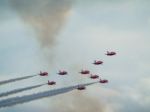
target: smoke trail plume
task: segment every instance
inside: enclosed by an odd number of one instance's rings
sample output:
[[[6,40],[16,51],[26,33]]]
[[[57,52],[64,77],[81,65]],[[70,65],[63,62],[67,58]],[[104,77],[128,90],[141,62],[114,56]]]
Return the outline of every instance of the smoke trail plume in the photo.
[[[71,9],[72,2],[69,2],[73,0],[9,0],[11,1],[11,5],[22,18],[23,18],[25,22],[34,27],[38,34],[37,38],[41,44],[41,47],[44,48],[44,52],[43,52],[46,59],[44,59],[49,66],[50,67],[52,66],[51,62],[53,61],[53,52],[55,55],[55,51],[51,51],[53,50],[52,47],[55,41],[55,38],[58,34],[60,30],[63,26],[65,21],[68,16],[68,13]],[[74,94],[74,96],[70,95],[64,98],[71,99],[76,102],[78,98],[78,102],[83,102],[82,98],[83,99],[87,99],[88,98],[83,96],[85,95],[78,95]],[[92,100],[93,99],[91,98],[88,99],[93,101],[94,104],[95,104],[94,107],[97,108],[101,107],[101,105],[99,103],[94,103],[95,102],[97,102],[97,100]],[[81,106],[76,103],[73,106],[73,108],[77,108],[79,109],[78,112],[82,112],[82,108],[80,111]],[[69,105],[71,101],[70,99],[69,101],[64,104],[66,106],[66,110],[71,110]],[[85,102],[84,105],[90,107],[89,104],[90,103]],[[88,109],[92,111],[96,109],[94,109],[91,107],[92,108]],[[56,101],[55,102],[51,102],[54,108],[55,105],[53,105]],[[61,107],[62,105],[63,104],[59,104],[58,107]],[[63,101],[66,101],[66,99],[63,99]],[[60,108],[58,111],[62,111]],[[74,58],[76,57],[71,57]]]
[[[2,97],[10,95],[21,92],[28,90],[29,90],[40,87],[46,84],[41,84],[39,85],[31,86],[29,87],[21,88],[9,91],[8,92],[0,93],[0,97]]]
[[[67,87],[53,90],[42,92],[34,94],[22,96],[23,97],[16,97],[10,98],[3,100],[0,101],[0,108],[9,106],[13,106],[14,105],[23,103],[28,102],[39,99],[46,97],[53,96],[60,94],[62,94],[73,90],[77,88],[79,85],[75,85],[73,86]],[[79,84],[81,85],[88,86],[96,83],[98,82],[91,82],[93,83]]]
[[[30,78],[37,76],[38,75],[29,75],[31,76],[26,76],[12,79],[1,81],[0,80],[0,85],[6,84],[9,83],[18,81]]]
[[[11,5],[16,11],[24,20],[26,22],[34,27],[37,32],[39,36],[37,36],[41,43],[42,47],[46,47],[51,46],[52,43],[53,45],[54,38],[57,34],[60,29],[63,25],[65,20],[68,15],[68,13],[70,10],[71,5],[70,0],[33,0],[10,0],[10,3]]]

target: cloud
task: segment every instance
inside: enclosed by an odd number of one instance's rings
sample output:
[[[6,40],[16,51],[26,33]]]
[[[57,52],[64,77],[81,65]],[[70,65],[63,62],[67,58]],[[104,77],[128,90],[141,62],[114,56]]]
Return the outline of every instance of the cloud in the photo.
[[[71,5],[69,0],[56,0],[58,1],[52,0],[43,0],[45,1],[37,0],[24,1],[20,0],[11,0],[10,2],[12,7],[14,8],[19,15],[20,16],[22,17],[24,21],[34,27],[37,32],[38,35],[37,36],[40,42],[43,47],[51,46],[54,41],[54,39],[58,33],[60,29],[64,24],[66,17],[67,17],[70,10]]]
[[[149,80],[144,79],[149,75],[149,59],[150,55],[148,52],[150,48],[149,43],[149,38],[150,34],[146,23],[147,23],[147,15],[149,15],[149,2],[135,1],[113,2],[89,1],[88,6],[83,0],[81,4],[77,3],[75,7],[72,8],[73,12],[67,25],[64,30],[61,24],[62,32],[58,35],[60,30],[56,31],[58,38],[58,43],[55,47],[55,49],[46,49],[51,52],[55,55],[54,61],[48,54],[49,60],[45,59],[45,63],[51,64],[51,60],[55,62],[54,66],[50,67],[50,71],[55,79],[55,72],[60,68],[67,68],[71,74],[69,80],[56,78],[65,82],[65,84],[69,84],[76,80],[78,76],[76,71],[83,67],[88,68],[92,71],[99,74],[103,77],[109,79],[109,84],[103,88],[108,87],[113,89],[109,91],[102,90],[97,94],[99,87],[94,90],[94,94],[90,95],[87,93],[88,95],[76,93],[68,94],[68,96],[59,96],[52,101],[42,102],[53,110],[61,111],[55,105],[59,106],[61,108],[66,107],[64,111],[68,110],[73,111],[74,109],[81,108],[82,111],[85,111],[83,107],[81,107],[80,98],[82,103],[86,103],[85,100],[88,101],[93,100],[91,101],[98,105],[94,105],[95,108],[100,108],[95,106],[103,106],[102,111],[107,112],[121,111],[124,112],[143,111],[148,112],[149,108],[148,106],[149,102],[148,91],[149,89],[147,85]],[[45,14],[41,15],[43,19],[39,19],[39,15],[35,13],[37,11],[28,11],[30,16],[35,12],[33,19],[23,17],[27,15],[23,10],[18,11],[16,6],[15,9],[24,20],[30,25],[35,28],[37,32],[41,30],[39,27],[40,26],[44,27],[44,25],[38,24],[41,21],[45,20]],[[56,36],[52,36],[55,38],[51,38],[45,41],[41,37],[37,37],[40,41],[43,48],[48,46],[54,43]],[[90,65],[95,58],[104,60],[104,65],[101,67],[93,67],[93,65]],[[107,58],[104,54],[106,50],[116,50],[117,54],[116,57]],[[67,103],[63,104],[60,100],[61,97]],[[32,22],[36,15],[37,17],[36,23]],[[114,95],[116,91],[119,91],[119,95]],[[76,81],[86,81],[82,78]],[[98,99],[93,99],[93,96],[98,96]],[[35,8],[40,12],[42,12],[39,8]],[[84,107],[91,105],[87,103]],[[40,63],[39,66],[45,65]],[[92,106],[91,111],[94,109]],[[37,7],[41,7],[38,4]],[[54,100],[58,100],[55,103]],[[53,104],[50,106],[47,104]],[[29,19],[32,21],[27,21]],[[63,20],[62,24],[65,22]],[[32,10],[31,8],[28,10]],[[56,22],[54,19],[54,23]]]

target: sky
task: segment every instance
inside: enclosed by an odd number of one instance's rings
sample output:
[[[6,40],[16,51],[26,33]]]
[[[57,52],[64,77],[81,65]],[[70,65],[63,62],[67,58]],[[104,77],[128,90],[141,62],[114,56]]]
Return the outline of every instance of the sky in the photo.
[[[97,112],[101,111],[104,112],[149,112],[150,110],[149,103],[150,105],[150,75],[149,66],[150,62],[149,60],[150,54],[149,50],[150,32],[150,7],[149,9],[150,2],[146,0],[97,0],[73,0],[42,0],[44,1],[36,0],[1,0],[0,3],[0,74],[1,80],[22,76],[39,73],[40,70],[46,71],[50,74],[48,78],[38,77],[23,81],[5,85],[0,87],[0,92],[6,91],[20,87],[25,87],[28,85],[40,84],[47,81],[48,79],[57,81],[58,82],[57,86],[51,88],[57,88],[90,81],[92,81],[86,77],[82,77],[78,72],[82,69],[89,69],[92,73],[99,74],[101,77],[109,80],[109,84],[103,85],[97,84],[87,87],[86,91],[73,91],[65,94],[39,100],[28,103],[1,109],[2,112],[17,112],[22,111],[27,112],[32,110],[39,112],[43,111],[47,112],[51,111],[58,112],[76,112],[74,111],[85,112],[90,111]],[[39,88],[14,95],[8,97],[17,96],[22,96],[24,95],[51,89],[49,86],[44,86]],[[64,77],[60,77],[56,74],[59,69],[68,69],[69,75]],[[95,66],[91,64],[96,58],[105,62],[102,66]],[[108,57],[105,55],[106,51],[116,51],[117,55],[112,57]]]

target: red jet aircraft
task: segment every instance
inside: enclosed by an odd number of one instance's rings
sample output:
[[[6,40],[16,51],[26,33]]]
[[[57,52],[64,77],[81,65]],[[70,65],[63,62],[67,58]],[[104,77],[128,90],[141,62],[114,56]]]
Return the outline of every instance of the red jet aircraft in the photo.
[[[81,72],[79,73],[84,74],[89,74],[91,72],[88,70],[81,70]]]
[[[95,60],[93,64],[98,65],[103,64],[103,61],[99,61],[101,60],[97,61]]]
[[[79,90],[85,90],[87,88],[85,86],[81,85],[80,85],[76,88]]]
[[[111,52],[107,51],[106,55],[109,56],[117,55],[116,54],[116,52],[112,52],[111,50]]]
[[[101,78],[99,82],[102,83],[108,83],[108,80],[105,79],[101,80]]]
[[[39,75],[42,76],[48,76],[48,72],[43,72],[41,70]]]
[[[48,79],[48,85],[55,85],[57,83],[54,81],[49,81]]]
[[[60,69],[58,74],[61,75],[67,75],[68,74],[67,71],[62,70],[62,72]]]
[[[92,73],[90,77],[92,79],[96,79],[100,77],[97,75],[92,75]]]

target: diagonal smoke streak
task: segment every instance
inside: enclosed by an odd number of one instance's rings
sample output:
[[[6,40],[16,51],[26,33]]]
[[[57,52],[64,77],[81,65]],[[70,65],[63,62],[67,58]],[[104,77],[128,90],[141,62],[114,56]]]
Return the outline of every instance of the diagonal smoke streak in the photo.
[[[75,89],[80,85],[87,86],[97,83],[99,82],[93,82],[91,83],[81,84],[73,86],[67,87],[62,88],[48,91],[38,93],[29,95],[27,95],[20,97],[16,97],[10,98],[3,100],[0,101],[0,108],[4,107],[11,106],[23,103],[28,102],[39,99],[46,97],[54,96],[56,95],[65,93],[71,91]]]
[[[22,80],[30,78],[37,76],[38,75],[29,75],[31,76],[26,76],[12,79],[1,81],[0,80],[0,85],[1,85],[13,82]]]
[[[44,85],[47,85],[45,84],[41,84],[39,85],[31,86],[17,89],[6,92],[2,93],[0,93],[0,97],[2,97],[14,94],[28,90],[29,90],[40,87]]]

